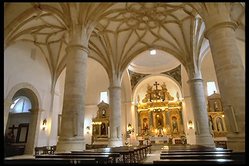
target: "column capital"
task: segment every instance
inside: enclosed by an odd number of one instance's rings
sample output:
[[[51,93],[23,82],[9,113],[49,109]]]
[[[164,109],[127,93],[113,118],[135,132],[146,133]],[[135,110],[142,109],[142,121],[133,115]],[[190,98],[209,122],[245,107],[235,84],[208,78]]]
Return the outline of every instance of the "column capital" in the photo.
[[[69,52],[73,49],[79,49],[87,53],[88,54],[89,53],[89,49],[85,46],[78,44],[70,44],[72,45],[69,44],[66,49],[67,52]]]
[[[238,26],[238,24],[236,22],[232,21],[223,21],[225,22],[220,22],[216,24],[213,25],[207,29],[204,35],[208,38],[209,35],[213,33],[211,32],[213,32],[218,29],[225,28],[230,28],[234,30],[235,31]]]
[[[189,79],[187,82],[187,83],[198,82],[203,82],[203,79],[199,78],[191,78],[193,79]]]
[[[111,86],[108,88],[109,90],[114,89],[121,89],[121,86]]]

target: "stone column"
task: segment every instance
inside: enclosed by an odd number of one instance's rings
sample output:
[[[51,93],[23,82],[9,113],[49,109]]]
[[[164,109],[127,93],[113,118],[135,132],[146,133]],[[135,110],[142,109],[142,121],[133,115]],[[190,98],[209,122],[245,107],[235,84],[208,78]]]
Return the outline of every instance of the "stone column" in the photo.
[[[62,152],[68,152],[74,150],[84,150],[85,148],[84,135],[83,137],[84,129],[84,116],[86,87],[87,69],[88,47],[88,42],[86,39],[87,35],[82,27],[78,25],[73,30],[71,33],[69,45],[67,48],[67,57],[65,85],[63,106],[62,115],[61,127],[61,131],[57,146],[57,151]]]
[[[236,43],[236,38],[235,34],[236,24],[232,22],[229,15],[230,11],[221,12],[208,15],[210,17],[205,17],[205,23],[207,28],[206,35],[209,41],[213,59],[218,83],[225,115],[226,123],[228,128],[228,132],[227,136],[228,140],[227,144],[229,149],[236,151],[245,151],[245,72],[239,50]]]
[[[206,108],[206,102],[204,94],[203,80],[199,78],[192,78],[194,79],[190,79],[188,82],[190,89],[191,99],[192,103],[192,107],[194,115],[195,122],[196,136],[196,144],[198,145],[202,145],[206,146],[213,147],[215,146],[214,141],[210,133],[208,122],[208,114]]]
[[[121,86],[113,85],[109,87],[110,99],[110,137],[108,145],[109,146],[111,147],[122,146],[123,144],[121,133]]]

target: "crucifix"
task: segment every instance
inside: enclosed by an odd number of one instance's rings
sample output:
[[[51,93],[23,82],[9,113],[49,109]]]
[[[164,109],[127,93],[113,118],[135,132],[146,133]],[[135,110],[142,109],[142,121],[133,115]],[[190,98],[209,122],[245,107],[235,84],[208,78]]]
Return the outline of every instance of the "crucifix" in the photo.
[[[155,94],[156,96],[155,95],[156,99],[156,100],[160,98],[159,97],[157,86],[159,85],[159,82],[158,84],[156,80],[155,84],[152,85],[156,86]]]
[[[157,85],[158,87],[159,83],[158,84],[156,80],[155,84],[152,85],[156,86],[156,91],[157,89]]]
[[[20,127],[16,127],[13,123],[12,127],[7,128],[12,131],[9,132],[13,134],[13,138],[14,140],[12,141],[16,142],[15,138],[15,134],[14,130],[18,130],[19,128]]]
[[[13,134],[14,132],[14,130],[19,128],[17,127],[13,124],[12,127],[7,128],[10,129]]]

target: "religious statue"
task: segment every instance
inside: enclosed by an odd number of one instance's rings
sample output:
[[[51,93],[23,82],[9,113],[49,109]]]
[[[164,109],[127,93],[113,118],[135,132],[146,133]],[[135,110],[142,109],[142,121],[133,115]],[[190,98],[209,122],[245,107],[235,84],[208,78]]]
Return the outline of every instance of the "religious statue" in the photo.
[[[211,116],[209,116],[209,124],[210,134],[213,136],[214,135],[213,130],[213,125]]]
[[[149,128],[148,126],[148,124],[147,120],[148,122],[147,118],[144,118],[143,121],[143,129],[144,133],[143,131],[144,134],[149,134],[147,133]]]
[[[173,133],[177,133],[178,131],[178,125],[176,119],[177,121],[176,117],[173,117],[172,119],[172,123]]]
[[[216,100],[214,103],[214,108],[215,112],[218,112],[219,110],[218,104]]]
[[[102,111],[102,117],[105,117],[106,113],[106,110],[104,108]]]
[[[106,127],[105,123],[102,123],[101,126],[101,135],[106,135]]]
[[[162,138],[163,134],[162,132],[163,130],[160,120],[158,123],[158,136],[161,136]]]
[[[216,121],[217,123],[217,128],[219,132],[222,131],[223,131],[223,126],[222,121],[220,117],[218,117]]]

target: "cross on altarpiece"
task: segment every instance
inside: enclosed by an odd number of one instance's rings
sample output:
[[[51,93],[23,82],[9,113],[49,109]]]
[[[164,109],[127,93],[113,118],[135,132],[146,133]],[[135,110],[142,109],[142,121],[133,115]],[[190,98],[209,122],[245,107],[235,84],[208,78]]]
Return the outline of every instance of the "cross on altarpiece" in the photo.
[[[152,85],[156,86],[156,91],[157,89],[157,85],[158,87],[159,83],[158,84],[156,80],[155,84]]]

